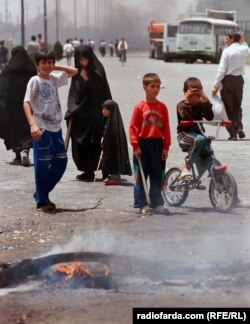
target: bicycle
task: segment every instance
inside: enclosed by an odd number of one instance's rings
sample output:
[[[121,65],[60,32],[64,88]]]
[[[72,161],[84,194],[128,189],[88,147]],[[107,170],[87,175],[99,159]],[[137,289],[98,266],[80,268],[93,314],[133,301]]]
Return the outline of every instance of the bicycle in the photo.
[[[121,50],[120,53],[120,60],[122,64],[122,67],[126,61],[126,50]]]
[[[197,123],[198,126],[202,134],[207,138],[210,149],[210,155],[206,158],[200,158],[198,162],[191,167],[192,179],[190,180],[184,180],[180,177],[181,169],[177,167],[170,168],[165,174],[163,188],[163,196],[166,203],[171,206],[178,207],[182,205],[186,200],[190,190],[199,189],[199,185],[201,184],[201,178],[207,170],[209,174],[208,176],[211,178],[208,191],[209,193],[210,202],[217,212],[221,212],[221,213],[230,211],[236,203],[238,194],[237,191],[237,185],[235,179],[231,173],[227,171],[227,166],[221,164],[216,158],[211,145],[212,140],[216,139],[219,134],[219,130],[220,126],[230,126],[232,122],[228,121],[220,120],[213,121],[217,127],[215,136],[206,136],[201,125],[204,123],[210,123],[212,122],[201,121],[192,121],[182,121],[181,124],[188,126]]]

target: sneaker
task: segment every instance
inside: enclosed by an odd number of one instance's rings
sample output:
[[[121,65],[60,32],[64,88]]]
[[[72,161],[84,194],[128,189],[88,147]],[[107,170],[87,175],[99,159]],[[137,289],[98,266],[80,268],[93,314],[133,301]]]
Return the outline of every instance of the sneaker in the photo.
[[[44,212],[50,212],[55,210],[56,209],[56,205],[50,201],[46,203],[37,203],[36,210]]]
[[[146,215],[153,215],[154,213],[154,209],[147,205],[145,206],[141,208],[140,207],[139,214]]]
[[[237,133],[240,139],[241,138],[245,138],[245,134],[243,130],[241,129],[240,128],[237,132]]]
[[[13,165],[22,165],[21,160],[21,158],[15,158],[8,164]]]
[[[154,212],[155,214],[164,215],[169,215],[171,214],[169,210],[168,209],[163,207],[164,206],[157,206],[159,207],[154,208]]]
[[[25,167],[29,167],[31,163],[30,162],[29,156],[25,155],[27,154],[22,155],[21,153],[21,165]]]
[[[198,182],[195,187],[196,189],[201,190],[206,190],[206,186],[202,185],[201,181],[198,181]]]
[[[185,180],[186,181],[192,180],[193,176],[192,178],[192,174],[188,169],[184,168],[181,173],[180,175],[181,179]]]

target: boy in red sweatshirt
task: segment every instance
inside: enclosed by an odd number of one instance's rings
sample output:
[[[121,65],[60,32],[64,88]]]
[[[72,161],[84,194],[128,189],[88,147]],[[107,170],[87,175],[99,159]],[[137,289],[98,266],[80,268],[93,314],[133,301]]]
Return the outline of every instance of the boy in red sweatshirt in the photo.
[[[143,87],[145,91],[146,97],[134,107],[129,129],[130,142],[133,148],[134,157],[133,162],[135,178],[134,193],[134,208],[140,208],[140,214],[169,214],[169,211],[163,207],[164,203],[161,192],[162,186],[162,181],[165,171],[165,166],[168,153],[171,142],[169,122],[168,110],[165,104],[156,99],[160,89],[161,81],[158,75],[154,73],[149,73],[143,76]],[[150,205],[147,204],[145,193],[139,168],[138,159],[140,159],[145,177],[150,179],[150,187],[149,191]]]

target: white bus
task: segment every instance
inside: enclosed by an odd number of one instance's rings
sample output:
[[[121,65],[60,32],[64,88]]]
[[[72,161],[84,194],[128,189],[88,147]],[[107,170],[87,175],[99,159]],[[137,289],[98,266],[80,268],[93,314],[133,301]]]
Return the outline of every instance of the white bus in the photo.
[[[203,17],[199,17],[187,18],[181,21],[178,28],[176,44],[177,44],[177,56],[181,59],[185,60],[186,63],[192,63],[199,59],[203,60],[205,62],[210,61],[214,63],[218,63],[220,59],[222,51],[226,45],[225,42],[225,37],[227,33],[231,32],[235,32],[239,31],[239,26],[235,21],[223,19],[209,18],[205,16]]]
[[[177,57],[176,44],[176,39],[178,27],[179,24],[176,22],[169,22],[164,25],[163,39],[163,58],[165,62],[167,62],[171,61]]]

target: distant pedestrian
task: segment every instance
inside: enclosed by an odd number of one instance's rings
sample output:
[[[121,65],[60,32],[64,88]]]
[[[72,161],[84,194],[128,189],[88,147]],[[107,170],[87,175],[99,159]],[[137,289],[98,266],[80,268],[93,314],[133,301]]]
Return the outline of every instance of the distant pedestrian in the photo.
[[[103,152],[102,157],[102,165],[103,181],[105,185],[116,185],[121,183],[121,175],[132,175],[132,173],[129,158],[127,142],[126,135],[123,123],[118,104],[112,100],[108,100],[103,103],[103,115],[105,119],[105,125],[103,138],[102,143],[102,148]]]
[[[101,40],[99,43],[99,51],[102,57],[103,55],[103,58],[106,54],[106,44],[105,40]]]
[[[114,44],[116,56],[119,57],[119,53],[118,49],[119,39],[116,39],[115,42],[115,44]]]
[[[6,65],[8,61],[8,52],[9,52],[7,47],[5,47],[5,42],[6,41],[2,40],[0,42],[0,74],[1,72],[4,68]]]
[[[114,45],[112,41],[109,43],[109,48],[110,56],[113,57],[114,53]]]
[[[244,79],[243,80],[244,68],[246,59],[250,54],[250,48],[244,40],[243,34],[235,33],[229,33],[226,37],[227,47],[223,50],[217,73],[212,91],[213,96],[220,90],[222,100],[225,106],[225,109],[228,117],[233,123],[232,127],[227,127],[227,130],[230,135],[229,140],[237,140],[237,135],[241,138],[245,138],[245,132],[243,131],[242,114],[242,110],[241,103],[242,103]]]
[[[3,138],[7,150],[13,149],[16,158],[9,164],[28,166],[30,165],[29,154],[30,149],[32,146],[32,140],[30,132],[30,128],[24,113],[23,106],[23,101],[28,81],[33,76],[37,74],[36,67],[30,59],[25,49],[21,46],[17,46],[12,49],[11,53],[11,57],[4,70],[0,75],[0,120],[1,138]]]
[[[134,166],[135,181],[134,190],[134,208],[139,208],[139,214],[167,214],[170,212],[163,207],[164,201],[161,193],[162,185],[162,179],[165,173],[165,166],[168,153],[171,142],[168,110],[165,104],[156,99],[159,93],[161,81],[158,75],[154,73],[150,73],[143,76],[143,87],[146,94],[146,98],[140,101],[134,108],[130,124],[129,131],[130,141],[133,148],[134,156],[133,160]],[[150,205],[146,196],[139,164],[140,159],[145,179],[150,178],[150,189],[149,191]]]
[[[122,59],[123,56],[123,62],[126,62],[127,58],[127,55],[128,45],[125,39],[123,37],[120,42],[118,44],[118,49],[120,60]]]
[[[67,155],[63,139],[61,126],[62,112],[58,95],[58,87],[66,85],[68,81],[68,77],[71,77],[77,73],[77,68],[55,65],[55,55],[52,51],[47,53],[36,53],[36,62],[38,71],[38,75],[31,78],[28,84],[24,100],[24,110],[30,127],[31,135],[33,139],[35,180],[36,190],[34,196],[37,204],[35,209],[47,212],[55,209],[55,204],[50,201],[49,194],[60,180],[65,171],[67,163]],[[58,73],[52,74],[53,71],[60,71],[63,73]]]
[[[80,44],[80,40],[79,42],[78,38],[74,38],[76,39],[72,40],[72,44],[75,50]]]
[[[56,57],[56,61],[60,61],[63,57],[63,48],[62,44],[58,41],[54,44],[54,50]]]
[[[37,41],[39,44],[39,51],[43,53],[46,51],[47,47],[44,38],[43,40],[42,34],[38,34],[37,37]]]
[[[66,57],[68,67],[69,66],[71,66],[72,56],[74,55],[74,51],[75,51],[73,46],[70,41],[70,39],[67,39],[66,42],[63,47],[64,56]]]
[[[35,61],[35,53],[39,51],[40,47],[39,43],[36,41],[36,37],[37,36],[33,35],[31,36],[31,40],[27,43],[26,48],[27,53],[34,64],[34,65],[36,64]]]

